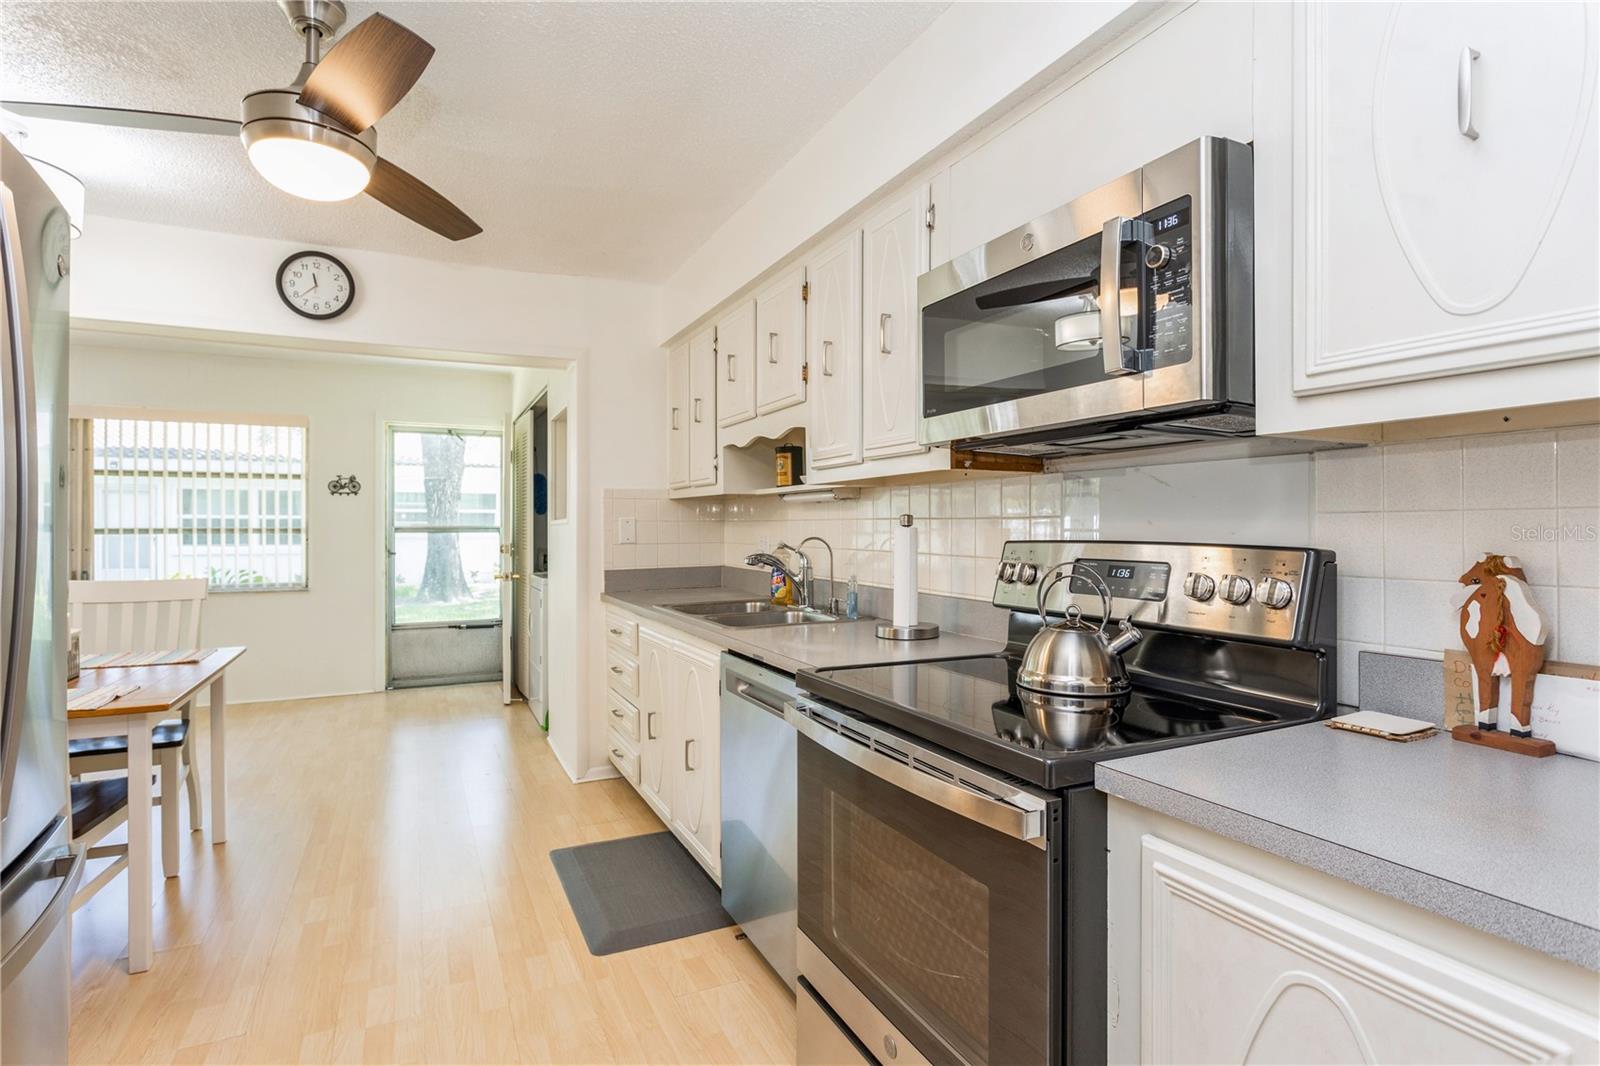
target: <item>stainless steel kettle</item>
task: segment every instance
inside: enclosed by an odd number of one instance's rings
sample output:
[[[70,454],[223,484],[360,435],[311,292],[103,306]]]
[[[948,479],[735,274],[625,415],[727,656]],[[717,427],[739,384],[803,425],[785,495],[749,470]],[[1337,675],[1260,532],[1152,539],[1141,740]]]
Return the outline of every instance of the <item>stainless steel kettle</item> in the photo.
[[[1041,577],[1038,595],[1038,610],[1043,624],[1026,648],[1016,677],[1019,688],[1057,696],[1110,698],[1125,694],[1131,686],[1120,655],[1144,637],[1126,618],[1118,625],[1115,635],[1107,639],[1106,627],[1111,611],[1111,594],[1102,576],[1092,568],[1070,560],[1049,568]],[[1082,613],[1076,604],[1068,604],[1063,621],[1052,623],[1046,612],[1046,598],[1051,588],[1065,578],[1081,574],[1094,585],[1104,603],[1098,628],[1082,621]]]

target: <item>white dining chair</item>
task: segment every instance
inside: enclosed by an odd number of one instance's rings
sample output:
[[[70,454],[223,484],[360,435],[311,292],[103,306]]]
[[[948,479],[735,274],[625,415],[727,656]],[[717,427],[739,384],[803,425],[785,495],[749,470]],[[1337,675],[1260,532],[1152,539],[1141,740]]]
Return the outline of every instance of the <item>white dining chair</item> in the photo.
[[[68,594],[70,625],[80,631],[80,656],[105,653],[199,648],[201,615],[209,584],[204,578],[136,581],[69,581]],[[176,825],[178,780],[183,779],[187,790],[192,832],[201,830],[203,817],[190,723],[192,701],[181,709],[181,719],[159,722],[152,730],[153,758],[159,769],[163,832],[163,858],[169,876],[175,875]],[[69,768],[74,779],[87,773],[127,769],[127,740],[125,736],[74,740],[69,742]]]

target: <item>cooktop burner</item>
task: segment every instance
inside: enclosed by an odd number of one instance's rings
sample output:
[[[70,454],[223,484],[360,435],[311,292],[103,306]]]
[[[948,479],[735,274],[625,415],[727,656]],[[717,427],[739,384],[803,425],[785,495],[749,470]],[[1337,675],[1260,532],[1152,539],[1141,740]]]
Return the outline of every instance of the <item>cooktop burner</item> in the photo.
[[[1094,761],[1149,750],[1312,719],[1316,713],[1308,709],[1303,716],[1241,707],[1215,701],[1181,698],[1138,686],[1118,701],[1110,714],[1060,713],[1049,722],[1033,721],[1018,698],[1016,686],[1018,659],[1010,654],[916,664],[844,668],[802,674],[803,690],[1042,787],[1057,788],[1092,781]]]

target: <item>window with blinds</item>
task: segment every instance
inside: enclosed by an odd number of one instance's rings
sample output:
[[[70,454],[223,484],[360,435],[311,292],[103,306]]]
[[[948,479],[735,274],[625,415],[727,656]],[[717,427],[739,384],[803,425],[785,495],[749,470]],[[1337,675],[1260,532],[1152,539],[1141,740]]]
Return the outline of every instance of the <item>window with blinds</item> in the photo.
[[[92,485],[86,502],[92,539],[88,574],[99,581],[206,577],[212,590],[277,590],[306,588],[306,422],[283,419],[271,420],[105,417],[95,414],[75,436],[90,446],[80,450],[78,471]]]

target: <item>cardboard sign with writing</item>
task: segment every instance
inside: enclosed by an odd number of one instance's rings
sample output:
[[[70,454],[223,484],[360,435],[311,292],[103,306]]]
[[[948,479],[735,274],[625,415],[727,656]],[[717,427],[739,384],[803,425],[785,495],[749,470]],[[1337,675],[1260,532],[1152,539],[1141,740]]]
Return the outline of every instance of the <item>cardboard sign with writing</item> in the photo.
[[[1448,649],[1444,654],[1444,722],[1446,729],[1461,725],[1472,725],[1475,720],[1472,664],[1466,652]],[[1570,686],[1548,686],[1551,690],[1545,702],[1551,704],[1535,721],[1534,736],[1544,735],[1557,717],[1555,702],[1570,703],[1575,697],[1579,705],[1589,702],[1589,689]],[[1564,749],[1561,736],[1551,736],[1558,749],[1591,758],[1596,757],[1587,750],[1594,744],[1586,735],[1592,731],[1588,723],[1575,720],[1584,716],[1586,708],[1575,704],[1565,715],[1570,721],[1560,731],[1564,733],[1576,728],[1577,735],[1567,737],[1569,747]],[[1540,668],[1540,674],[1600,683],[1600,667],[1547,660]],[[1506,688],[1502,685],[1502,707],[1506,700]],[[1600,717],[1600,705],[1591,710],[1596,717]]]

